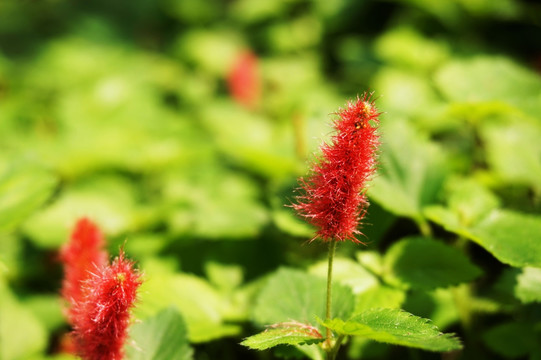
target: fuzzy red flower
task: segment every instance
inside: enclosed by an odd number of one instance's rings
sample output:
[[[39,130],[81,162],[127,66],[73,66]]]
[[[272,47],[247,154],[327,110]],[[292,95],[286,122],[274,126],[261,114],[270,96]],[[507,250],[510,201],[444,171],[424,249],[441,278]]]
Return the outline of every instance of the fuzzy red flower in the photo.
[[[260,96],[260,80],[258,72],[258,58],[251,52],[247,51],[240,54],[229,73],[227,81],[230,94],[238,103],[249,108],[254,108],[258,103]]]
[[[336,131],[331,144],[323,144],[321,148],[322,156],[313,165],[308,179],[299,179],[305,194],[297,197],[298,203],[291,206],[310,223],[317,228],[316,236],[326,241],[336,240],[340,241],[351,240],[355,242],[361,242],[354,236],[359,233],[358,226],[365,214],[368,203],[365,193],[367,181],[371,178],[375,171],[376,165],[376,154],[379,141],[377,130],[379,123],[378,117],[380,113],[375,107],[370,95],[365,95],[353,102],[348,102],[347,107],[335,114],[339,116],[333,124]]]
[[[84,301],[75,307],[74,339],[78,354],[85,360],[121,360],[124,354],[123,348],[127,335],[127,331],[130,321],[130,311],[136,299],[137,291],[142,282],[138,271],[134,270],[132,262],[124,258],[124,254],[121,250],[119,257],[115,259],[111,265],[103,267],[98,271],[92,274],[85,284],[86,294]]]
[[[84,297],[83,289],[82,285],[90,276],[93,271],[106,265],[108,256],[106,251],[104,250],[105,242],[103,235],[97,225],[87,218],[81,218],[76,224],[69,241],[60,251],[60,259],[64,265],[64,279],[62,285],[61,294],[70,306],[68,310],[68,319],[73,325],[73,307],[82,301]]]

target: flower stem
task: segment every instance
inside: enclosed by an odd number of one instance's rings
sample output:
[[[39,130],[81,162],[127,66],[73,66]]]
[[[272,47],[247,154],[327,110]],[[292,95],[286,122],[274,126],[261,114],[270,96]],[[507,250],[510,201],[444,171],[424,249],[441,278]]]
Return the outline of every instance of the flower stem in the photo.
[[[331,294],[332,288],[332,276],[333,262],[336,246],[336,240],[329,241],[328,260],[327,283],[326,313],[326,317],[325,320],[328,321],[331,319],[331,306],[332,292]],[[326,328],[326,342],[329,350],[328,355],[331,355],[331,338],[332,334],[329,328]]]

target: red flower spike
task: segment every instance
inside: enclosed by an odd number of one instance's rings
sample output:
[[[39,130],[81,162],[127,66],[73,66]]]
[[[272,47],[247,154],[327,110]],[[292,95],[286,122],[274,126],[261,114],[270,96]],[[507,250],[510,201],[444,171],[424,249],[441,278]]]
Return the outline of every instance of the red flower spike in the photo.
[[[108,255],[104,249],[105,241],[103,236],[97,225],[87,218],[81,218],[77,222],[71,235],[69,243],[62,247],[60,251],[60,260],[63,262],[65,275],[62,285],[61,293],[63,298],[67,301],[70,306],[68,310],[68,319],[73,325],[73,307],[82,301],[84,297],[82,285],[90,276],[91,272],[106,265]]]
[[[358,225],[366,213],[366,209],[369,205],[365,193],[367,181],[373,176],[376,166],[376,154],[379,143],[379,137],[377,130],[379,123],[378,117],[380,113],[375,107],[370,95],[365,95],[353,102],[348,102],[347,107],[335,114],[339,116],[333,124],[336,131],[331,144],[323,144],[321,148],[322,155],[312,167],[310,175],[308,179],[301,178],[299,181],[306,194],[297,197],[298,203],[291,205],[297,212],[318,229],[314,238],[318,237],[326,241],[340,241],[351,240],[355,242],[360,242],[354,235],[359,234]]]
[[[137,290],[142,283],[139,272],[133,269],[133,262],[125,259],[122,250],[119,257],[115,259],[111,265],[102,268],[91,276],[85,284],[86,294],[84,301],[75,307],[76,315],[74,327],[74,337],[78,354],[85,360],[122,360],[124,355],[123,348],[127,335],[127,331],[130,321],[130,311],[136,299]]]
[[[258,72],[258,58],[251,52],[247,51],[240,54],[233,66],[228,76],[227,81],[230,94],[238,103],[248,108],[254,108],[258,103],[260,96],[260,80]]]

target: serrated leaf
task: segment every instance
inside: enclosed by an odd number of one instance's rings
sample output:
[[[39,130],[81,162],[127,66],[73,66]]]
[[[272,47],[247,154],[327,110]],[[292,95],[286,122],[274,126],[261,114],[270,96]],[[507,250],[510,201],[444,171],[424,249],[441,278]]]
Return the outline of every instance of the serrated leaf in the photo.
[[[393,214],[410,217],[419,222],[423,220],[422,208],[436,201],[436,195],[440,190],[445,174],[445,159],[439,148],[416,132],[403,121],[389,124],[382,130],[383,136],[381,150],[382,155],[380,161],[382,167],[378,171],[378,176],[373,179],[373,186],[369,190],[369,196]]]
[[[261,325],[266,325],[294,320],[319,327],[315,317],[325,318],[326,284],[325,279],[298,270],[282,268],[270,276],[256,299],[253,315],[254,321]],[[354,305],[354,298],[350,288],[336,283],[333,285],[332,300],[332,312],[335,317],[347,318],[352,312]]]
[[[0,232],[8,231],[14,228],[21,223],[39,207],[47,201],[56,187],[58,180],[53,174],[43,169],[29,166],[17,166],[0,174]]]
[[[127,351],[130,360],[167,360],[171,359],[188,360],[193,358],[193,351],[189,345],[186,326],[182,317],[174,308],[167,308],[156,315],[132,326],[130,330],[130,337],[135,346],[128,346]]]
[[[454,285],[475,279],[481,272],[479,268],[471,263],[460,251],[436,240],[425,238],[408,238],[395,243],[387,252],[384,258],[385,273],[384,278],[391,283],[419,289],[432,289]]]
[[[418,348],[430,351],[434,351],[445,352],[462,348],[459,340],[452,334],[444,334],[439,331],[436,326],[429,323],[430,320],[418,317],[398,309],[372,309],[355,316],[347,321],[340,319],[334,319],[322,323],[336,333],[342,335],[361,336],[375,341],[392,344]]]
[[[408,293],[407,299],[403,306],[404,310],[422,317],[431,319],[432,322],[441,329],[446,328],[460,320],[456,300],[456,288],[441,288],[431,291],[420,290],[416,291],[415,290]],[[466,300],[472,300],[470,298]]]
[[[240,344],[255,350],[264,350],[279,345],[308,345],[318,343],[324,341],[323,337],[316,328],[310,325],[294,322],[287,322],[289,323],[276,324],[260,333],[247,338]]]

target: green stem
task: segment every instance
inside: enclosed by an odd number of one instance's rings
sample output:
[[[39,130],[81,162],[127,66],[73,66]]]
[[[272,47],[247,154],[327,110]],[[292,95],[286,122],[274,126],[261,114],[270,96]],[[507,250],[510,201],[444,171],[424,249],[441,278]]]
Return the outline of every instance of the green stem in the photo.
[[[428,237],[432,236],[432,230],[429,224],[426,220],[422,219],[417,219],[416,221],[420,231],[422,235]]]
[[[330,350],[328,354],[328,359],[331,360],[335,360],[336,357],[339,349],[343,340],[345,339],[345,335],[339,335],[334,345]]]
[[[332,282],[332,276],[333,262],[336,246],[336,241],[332,240],[329,242],[328,259],[327,286],[326,311],[326,321],[330,321],[331,317]],[[326,328],[326,333],[327,355],[327,359],[332,359],[332,355],[333,349],[331,346],[331,338],[332,334],[329,328]]]

